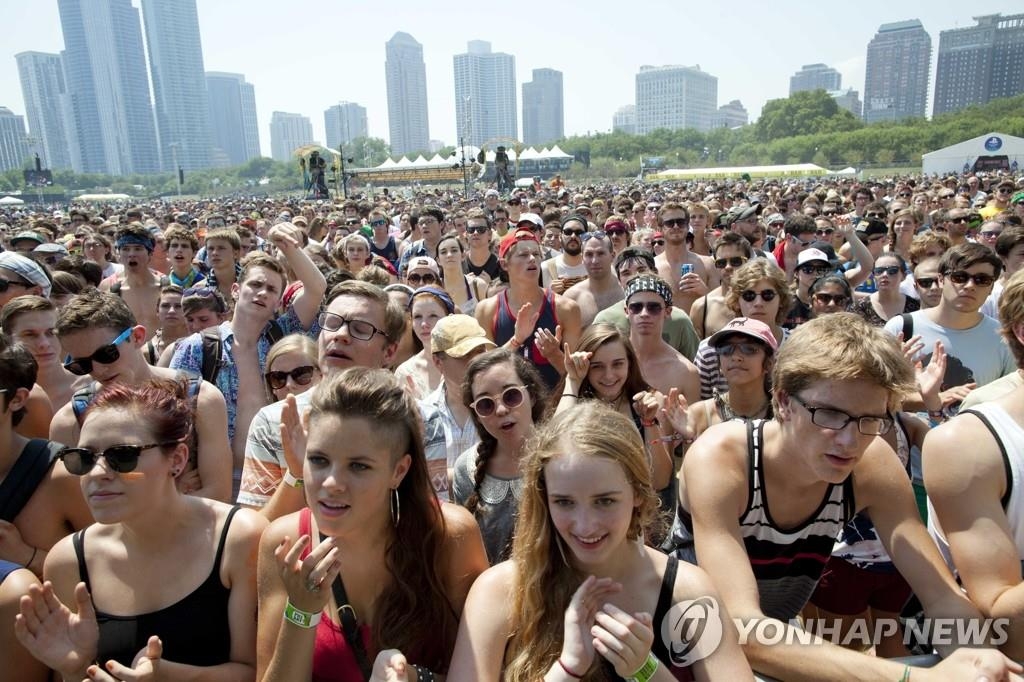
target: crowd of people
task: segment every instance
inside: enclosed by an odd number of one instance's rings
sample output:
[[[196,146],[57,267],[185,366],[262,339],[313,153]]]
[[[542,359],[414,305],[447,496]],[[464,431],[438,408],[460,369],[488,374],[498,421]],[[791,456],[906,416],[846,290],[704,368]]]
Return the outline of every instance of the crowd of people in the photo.
[[[340,200],[242,199],[0,211],[0,680],[524,681],[720,679],[1018,679],[1024,643],[1024,177],[971,173],[947,177],[534,187],[465,197],[441,189]],[[973,637],[907,637],[910,625],[944,620],[983,632]],[[922,651],[942,658],[927,669],[904,657]],[[875,637],[879,623],[900,624]]]

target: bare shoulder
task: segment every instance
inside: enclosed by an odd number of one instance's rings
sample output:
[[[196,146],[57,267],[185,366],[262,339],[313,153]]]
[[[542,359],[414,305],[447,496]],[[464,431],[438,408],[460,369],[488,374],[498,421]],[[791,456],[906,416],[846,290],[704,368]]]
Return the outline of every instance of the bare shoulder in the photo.
[[[70,401],[59,410],[54,416],[50,426],[49,435],[50,440],[69,446],[76,446],[78,437],[78,424],[74,414],[73,404]]]
[[[705,431],[690,445],[683,464],[688,490],[694,492],[702,488],[713,488],[720,491],[726,489],[735,491],[742,490],[746,495],[749,456],[747,450],[747,428],[745,424],[731,421],[713,425]],[[747,501],[744,496],[742,505]]]
[[[261,537],[268,525],[266,517],[251,509],[239,507],[232,518],[228,536],[230,541],[248,542]],[[231,507],[225,503],[216,502],[211,500],[214,504],[227,509],[217,510],[226,517]]]
[[[510,594],[516,583],[518,572],[513,561],[509,560],[498,563],[482,572],[475,581],[472,588],[473,595],[502,595],[501,603],[507,602],[506,596]]]
[[[979,481],[987,481],[1005,491],[1005,471],[998,445],[985,425],[975,415],[961,414],[929,432],[925,437],[922,452],[922,462],[926,477],[926,483],[929,488],[934,487],[938,493],[953,494],[965,491]],[[963,453],[971,453],[968,458]]]
[[[78,563],[73,543],[74,535],[68,535],[63,538],[53,545],[46,556],[43,571],[44,578],[53,582],[55,588],[60,592],[70,593],[81,578],[79,574]]]
[[[579,314],[580,310],[578,303],[574,300],[567,297],[566,295],[554,294],[554,299],[556,308],[560,314]],[[573,288],[580,286],[581,283],[573,286]]]
[[[473,515],[464,507],[460,505],[445,502],[440,505],[442,514],[446,527],[446,535],[452,539],[456,539],[461,538],[468,534],[479,532],[479,527]]]
[[[262,533],[261,546],[274,548],[287,536],[293,540],[298,537],[298,525],[300,512],[294,512],[278,518],[266,525]]]

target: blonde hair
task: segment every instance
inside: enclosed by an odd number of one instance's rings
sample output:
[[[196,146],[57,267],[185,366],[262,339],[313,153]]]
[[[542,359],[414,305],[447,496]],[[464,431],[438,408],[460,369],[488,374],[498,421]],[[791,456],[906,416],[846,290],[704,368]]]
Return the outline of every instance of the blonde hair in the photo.
[[[1015,332],[1015,328],[1024,325],[1024,269],[1014,274],[1005,284],[999,301],[999,316],[1002,326],[1002,334],[1015,358],[1018,368],[1024,369],[1024,344],[1020,341]]]
[[[530,439],[523,462],[523,490],[511,556],[517,576],[512,595],[512,630],[506,653],[505,681],[533,682],[542,678],[560,654],[564,632],[564,611],[585,576],[568,563],[568,557],[550,517],[544,468],[548,463],[571,452],[574,457],[601,457],[620,463],[637,502],[627,533],[629,541],[639,542],[641,532],[655,524],[659,501],[652,484],[651,474],[643,442],[635,426],[630,419],[598,401],[586,401],[556,415]],[[603,679],[599,668],[583,677],[588,680]]]
[[[268,374],[272,370],[274,362],[280,357],[291,352],[299,352],[310,361],[313,366],[319,368],[317,343],[304,334],[294,333],[285,336],[275,343],[268,352],[264,366]],[[265,373],[264,378],[268,396],[271,401],[277,401]]]
[[[856,313],[840,312],[815,318],[799,326],[780,347],[772,373],[773,401],[777,413],[779,391],[793,396],[817,381],[841,381],[866,378],[889,392],[887,407],[890,412],[897,410],[905,396],[916,390],[914,371],[896,338],[877,327],[871,325]]]

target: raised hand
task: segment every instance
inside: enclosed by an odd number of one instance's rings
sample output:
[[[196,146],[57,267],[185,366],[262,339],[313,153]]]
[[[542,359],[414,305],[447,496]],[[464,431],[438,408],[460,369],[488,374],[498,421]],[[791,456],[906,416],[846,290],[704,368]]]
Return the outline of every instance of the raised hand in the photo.
[[[32,584],[27,595],[20,598],[20,612],[15,619],[15,634],[20,643],[36,658],[50,668],[56,670],[67,679],[84,679],[86,670],[96,658],[99,636],[99,629],[89,593],[84,583],[78,583],[75,588],[76,613],[74,613],[56,597],[51,581],[45,581],[42,586]]]
[[[929,404],[928,398],[933,398],[932,404],[940,401],[939,394],[947,365],[947,355],[941,340],[936,340],[933,353],[927,368],[923,366],[922,360],[918,359],[914,364],[918,388],[926,404]]]
[[[593,355],[593,352],[583,351],[570,352],[568,344],[563,344],[563,361],[565,366],[567,382],[572,382],[574,387],[578,387],[586,377],[589,371],[590,362]]]
[[[280,574],[287,593],[289,602],[296,608],[309,613],[319,613],[327,604],[331,594],[330,586],[340,571],[339,550],[334,544],[333,538],[328,538],[312,549],[304,559],[300,559],[302,551],[312,541],[309,535],[302,535],[294,544],[287,535],[274,552]]]
[[[303,467],[308,433],[298,410],[295,395],[288,395],[282,407],[282,414],[280,428],[280,434],[283,452],[288,469],[297,478],[302,478]]]
[[[611,604],[606,604],[596,613],[596,622],[591,631],[595,650],[613,665],[617,674],[624,678],[630,678],[642,667],[647,658],[654,640],[653,621],[651,614],[642,612],[631,615]]]
[[[649,390],[637,393],[633,397],[633,406],[643,422],[649,422],[654,420],[662,408],[665,401],[664,397],[659,391]]]
[[[513,338],[518,345],[524,345],[528,343],[533,334],[540,316],[540,311],[532,312],[533,304],[527,301],[518,309],[514,327]]]
[[[562,326],[557,324],[554,333],[544,328],[537,329],[535,333],[535,343],[537,348],[550,364],[558,368],[563,361],[562,352]]]
[[[621,591],[622,585],[609,578],[597,578],[590,575],[575,592],[565,612],[563,645],[560,660],[565,666],[581,675],[591,668],[596,654],[592,629],[595,625],[597,613],[609,595]]]
[[[674,431],[685,439],[689,440],[694,438],[693,430],[688,418],[688,403],[684,395],[676,388],[672,388],[669,393],[660,412],[663,422],[671,425]]]

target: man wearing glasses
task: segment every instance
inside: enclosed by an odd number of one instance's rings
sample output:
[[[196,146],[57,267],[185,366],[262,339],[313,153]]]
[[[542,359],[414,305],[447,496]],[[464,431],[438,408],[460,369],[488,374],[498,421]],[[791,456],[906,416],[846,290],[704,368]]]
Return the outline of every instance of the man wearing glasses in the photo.
[[[143,350],[146,340],[146,330],[137,324],[135,316],[124,300],[113,294],[90,291],[75,296],[59,313],[55,331],[66,354],[64,368],[79,376],[88,375],[94,380],[87,389],[77,391],[69,402],[56,413],[50,427],[50,439],[74,448],[80,436],[80,421],[86,408],[100,388],[116,384],[138,386],[154,380],[180,381],[189,376],[199,376],[198,371],[186,376],[179,370],[152,366],[147,363]],[[231,462],[226,405],[221,392],[208,382],[200,381],[193,395],[195,443],[191,447],[189,464],[177,480],[182,492],[227,502],[231,496]]]
[[[946,215],[945,225],[947,229],[947,234],[951,242],[954,247],[967,242],[971,223],[971,211],[966,208],[953,208],[948,211]]]
[[[350,280],[335,286],[328,295],[324,310],[319,316],[318,356],[320,369],[325,377],[355,367],[385,368],[391,364],[406,328],[405,311],[380,288],[362,281]],[[258,412],[249,431],[238,503],[259,510],[272,519],[305,506],[302,484],[303,465],[300,459],[302,452],[292,447],[292,454],[299,453],[294,462],[287,458],[281,438],[281,426],[286,403],[290,403],[300,416],[308,412],[314,391],[307,391],[297,396],[268,405]],[[288,433],[289,438],[302,437],[301,427],[289,426]],[[441,452],[442,467],[446,472],[447,464]]]
[[[561,219],[561,253],[544,261],[541,265],[542,285],[558,294],[563,294],[566,290],[587,277],[587,270],[583,262],[583,236],[589,232],[588,222],[585,217],[578,214],[570,214]]]
[[[467,220],[466,237],[469,246],[464,265],[464,271],[491,282],[500,277],[500,267],[497,256],[493,252],[491,246],[492,234],[491,221],[482,209],[474,208],[467,211]]]
[[[943,409],[946,417],[955,414],[970,389],[983,386],[1017,369],[1007,345],[1000,338],[998,322],[979,312],[1002,270],[1002,263],[996,254],[982,244],[966,243],[949,249],[942,257],[939,267],[939,281],[942,287],[942,297],[937,307],[909,313],[909,321],[913,337],[917,337],[918,359],[926,366],[931,360],[936,343],[941,342],[947,357],[947,365],[942,385]],[[904,332],[904,319],[897,315],[886,323],[885,330],[894,336]],[[941,421],[944,415],[935,414],[934,418]],[[931,414],[936,406],[928,406]]]
[[[961,592],[920,520],[910,481],[892,449],[879,436],[888,432],[905,393],[914,388],[914,376],[897,343],[852,313],[835,313],[812,320],[798,328],[777,352],[773,374],[773,419],[754,423],[728,422],[709,429],[689,447],[678,482],[678,506],[669,547],[676,557],[700,564],[717,586],[729,615],[752,631],[742,648],[754,671],[778,679],[840,679],[856,674],[862,679],[910,680],[911,668],[901,663],[847,649],[820,639],[807,645],[793,623],[815,589],[841,529],[858,511],[869,514],[888,553],[931,616],[976,621],[982,615]],[[966,676],[979,658],[996,671],[995,680],[1011,663],[996,652],[972,649],[969,655],[952,653],[957,644],[938,648],[952,658],[933,669],[938,680]],[[838,633],[830,620],[831,630],[817,630],[825,640]],[[755,630],[764,627],[778,637],[756,636]],[[814,623],[806,620],[802,625],[815,634]]]
[[[1010,210],[1011,206],[1011,197],[1015,190],[1015,184],[1010,180],[1002,180],[996,186],[987,205],[979,211],[981,215],[984,219],[989,219],[1003,212]]]

